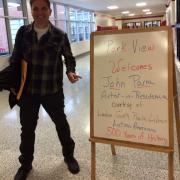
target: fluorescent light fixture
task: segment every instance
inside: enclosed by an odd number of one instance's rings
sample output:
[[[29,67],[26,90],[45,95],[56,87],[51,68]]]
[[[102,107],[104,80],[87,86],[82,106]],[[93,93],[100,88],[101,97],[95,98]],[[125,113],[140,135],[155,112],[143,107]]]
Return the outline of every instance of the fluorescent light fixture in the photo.
[[[129,11],[122,11],[124,12],[120,12],[123,14],[129,14]]]
[[[144,9],[141,11],[146,12],[150,12],[150,9]]]
[[[115,5],[110,5],[112,6],[109,6],[106,8],[111,9],[118,9],[119,7]]]
[[[135,4],[137,5],[135,6],[142,7],[147,5],[147,3],[145,2],[140,2]]]
[[[134,16],[136,14],[132,13],[130,14],[128,15],[130,16]]]
[[[146,12],[147,16],[148,15],[152,14],[152,12]]]
[[[20,6],[20,4],[11,2],[8,2],[8,6],[11,7],[16,7]]]

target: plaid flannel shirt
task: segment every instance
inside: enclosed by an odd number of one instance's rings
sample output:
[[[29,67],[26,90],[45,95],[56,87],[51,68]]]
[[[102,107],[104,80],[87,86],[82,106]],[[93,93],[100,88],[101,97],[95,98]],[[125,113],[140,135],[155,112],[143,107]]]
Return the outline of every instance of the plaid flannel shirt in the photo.
[[[57,28],[50,23],[49,31],[41,37],[39,41],[38,41],[36,33],[33,28],[33,22],[32,24],[20,27],[17,33],[15,43],[14,49],[11,57],[10,58],[10,64],[15,67],[19,66],[21,60],[23,59],[28,62],[27,77],[25,87],[25,92],[32,95],[45,95],[52,94],[62,89],[63,81],[63,65],[62,56],[63,54],[66,67],[66,73],[71,72],[75,72],[75,68],[76,64],[75,59],[72,54],[69,41],[66,33]]]

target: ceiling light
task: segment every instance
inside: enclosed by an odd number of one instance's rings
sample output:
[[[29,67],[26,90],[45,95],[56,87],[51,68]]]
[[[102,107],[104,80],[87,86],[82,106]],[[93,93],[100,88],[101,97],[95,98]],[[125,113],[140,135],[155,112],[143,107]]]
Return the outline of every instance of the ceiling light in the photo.
[[[118,9],[119,7],[115,5],[111,5],[113,6],[109,6],[106,8],[111,9]]]
[[[146,12],[150,12],[150,9],[144,9],[141,11]]]
[[[147,5],[148,4],[144,2],[140,2],[135,4],[137,5],[135,6],[142,7]]]
[[[129,16],[134,16],[136,14],[131,13],[133,14],[129,14]]]
[[[129,14],[129,11],[122,11],[124,12],[120,12],[123,14]]]
[[[20,4],[11,2],[8,2],[8,6],[11,7],[16,7],[20,6]]]
[[[147,16],[148,15],[152,14],[152,12],[146,12]]]

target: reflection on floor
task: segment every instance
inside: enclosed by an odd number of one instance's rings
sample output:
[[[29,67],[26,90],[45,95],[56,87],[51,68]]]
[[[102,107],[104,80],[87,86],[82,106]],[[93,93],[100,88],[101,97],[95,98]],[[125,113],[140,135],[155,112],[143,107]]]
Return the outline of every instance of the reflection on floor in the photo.
[[[91,180],[90,172],[91,170],[91,148],[89,140],[89,124],[90,120],[89,113],[89,62],[90,62],[89,55],[88,55],[77,58],[77,70],[83,79],[73,85],[69,83],[65,76],[64,88],[66,107],[66,112],[71,128],[72,135],[76,143],[75,155],[79,162],[80,163],[81,171],[78,175],[71,175],[65,166],[61,152],[61,147],[58,141],[54,125],[44,110],[41,108],[36,134],[35,157],[33,164],[33,169],[27,179],[31,180]],[[97,162],[96,166],[97,174],[97,180],[164,180],[168,179],[168,157],[166,153],[161,153],[116,146],[117,155],[112,157],[110,145],[98,144],[96,146],[96,158]],[[0,122],[0,180],[12,180],[19,166],[19,161],[18,163],[20,136],[19,138],[20,130],[20,125],[18,116],[19,110],[17,106],[12,110],[10,110],[7,102],[8,96],[8,92],[4,91],[0,93],[0,115],[1,113]],[[180,180],[180,168],[178,159],[179,159],[177,150],[176,135],[175,136],[174,170],[175,180]]]

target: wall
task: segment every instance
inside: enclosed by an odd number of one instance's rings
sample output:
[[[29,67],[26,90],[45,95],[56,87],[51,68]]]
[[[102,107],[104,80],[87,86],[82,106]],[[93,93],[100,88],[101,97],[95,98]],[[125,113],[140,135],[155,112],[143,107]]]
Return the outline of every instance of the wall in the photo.
[[[176,17],[175,1],[171,1],[169,4],[169,5],[166,10],[166,15],[167,25],[175,25],[175,20],[176,22],[175,17],[176,19],[175,15]]]
[[[95,23],[96,27],[99,26],[115,26],[116,25],[115,18],[114,18],[111,16],[105,14],[97,13],[96,11],[95,16]]]
[[[175,22],[177,22],[177,0],[175,0]]]
[[[83,41],[76,43],[72,43],[71,46],[74,57],[75,56],[85,53],[90,51],[90,42],[88,39],[87,41]]]
[[[176,24],[176,3],[175,1],[171,1],[170,0],[169,5],[166,10],[166,15],[167,25],[171,26]],[[176,41],[177,37],[176,36],[176,32],[175,28],[172,28],[173,34],[173,39],[174,51],[176,55],[177,53],[177,45]]]
[[[115,23],[116,26],[118,26],[118,29],[122,29],[122,21],[121,20],[117,20]]]

